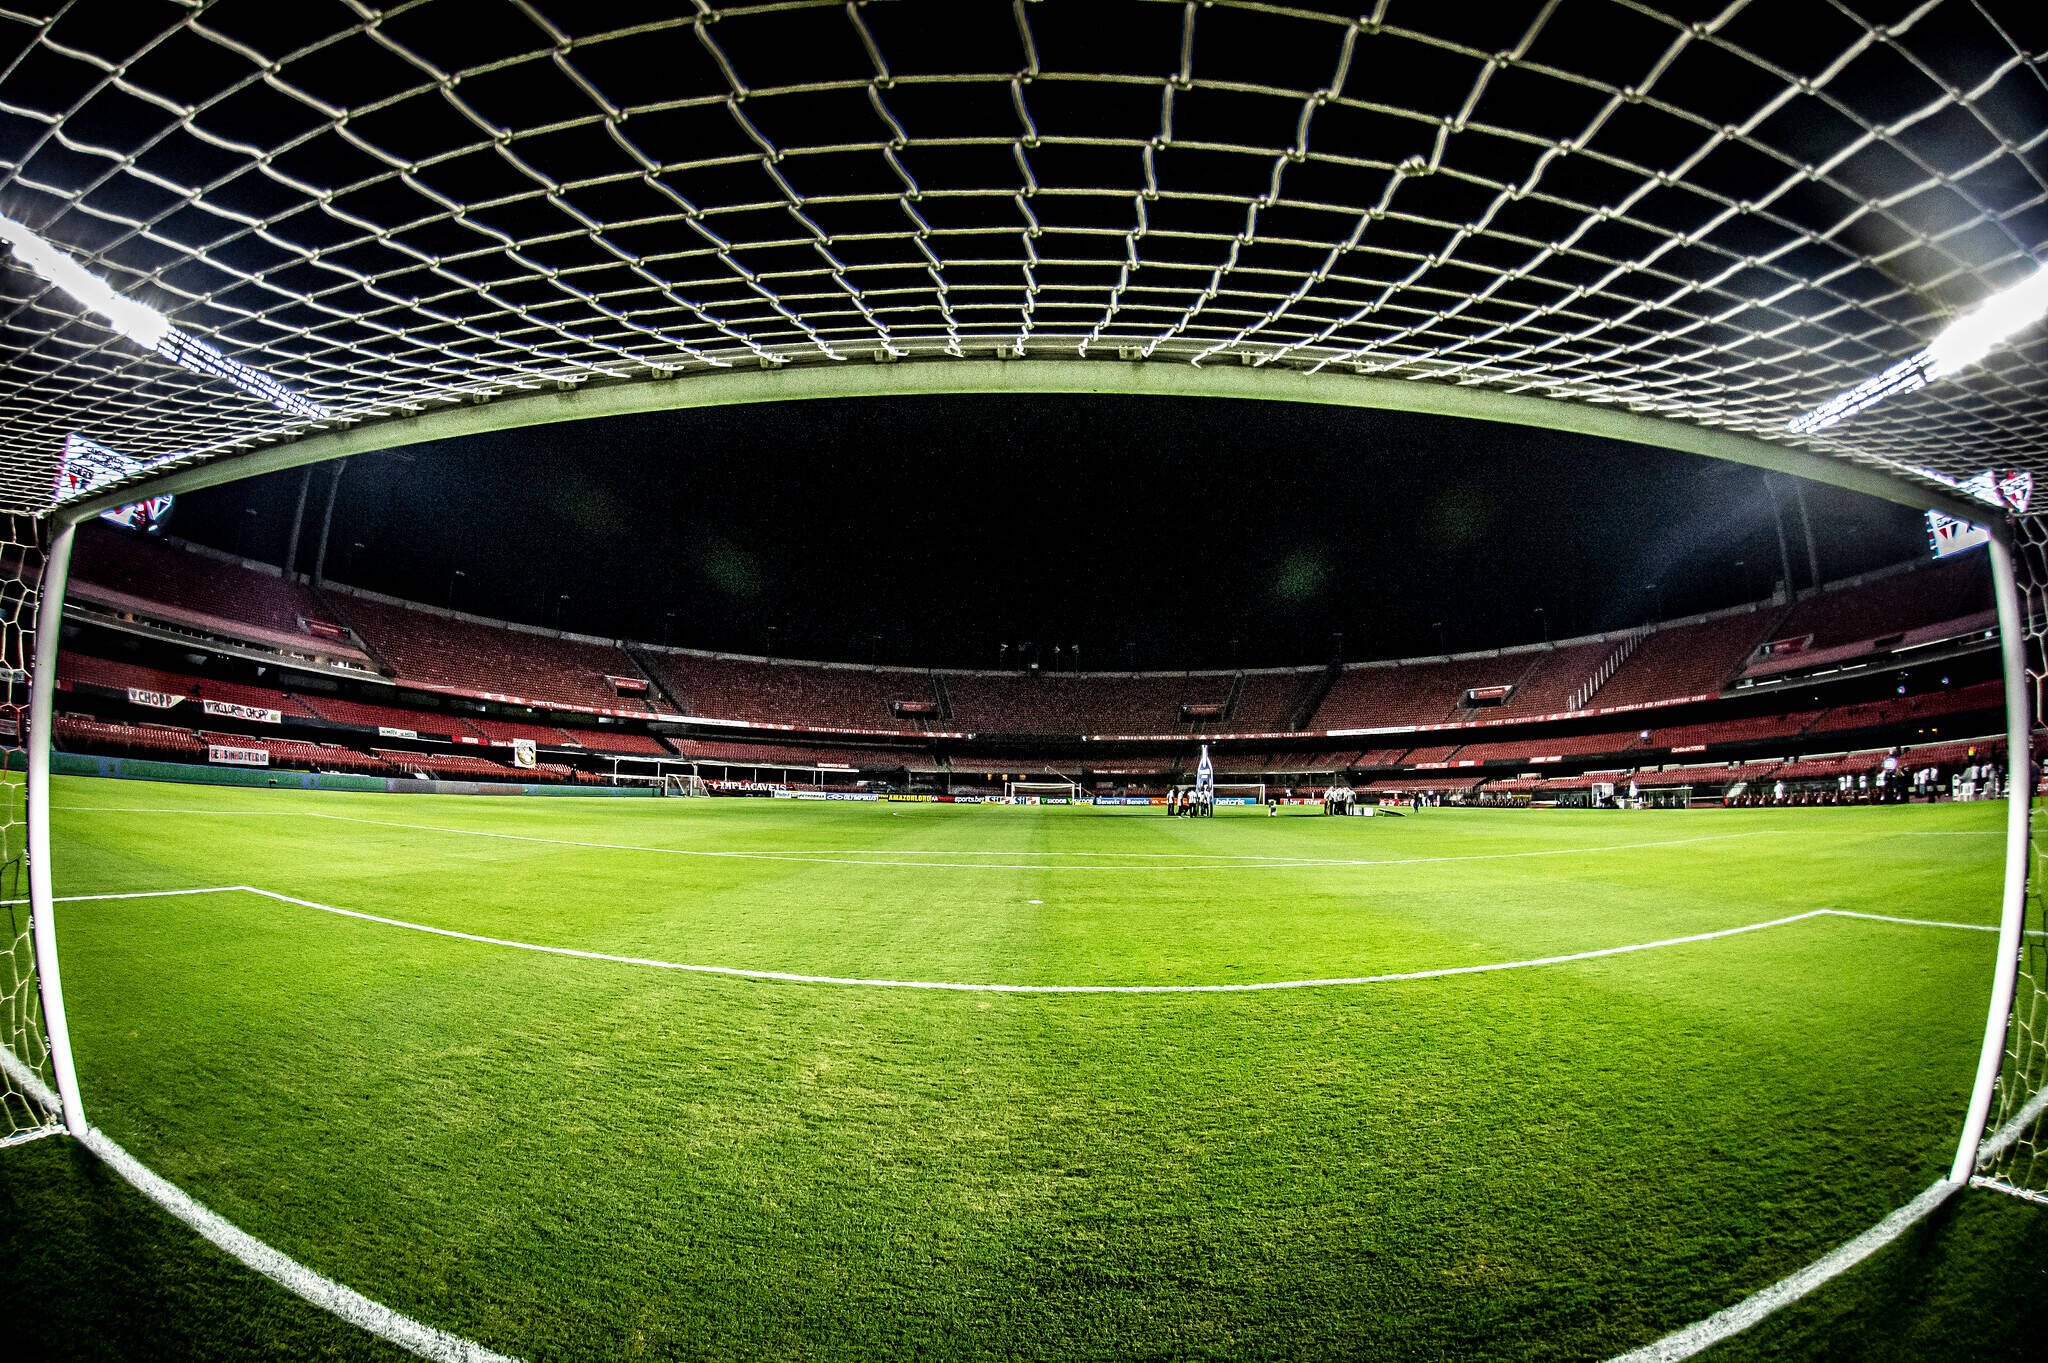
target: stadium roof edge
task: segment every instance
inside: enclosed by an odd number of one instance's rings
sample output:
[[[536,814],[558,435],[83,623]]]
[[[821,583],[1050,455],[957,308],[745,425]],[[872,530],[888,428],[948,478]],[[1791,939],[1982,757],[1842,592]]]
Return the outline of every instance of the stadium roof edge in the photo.
[[[662,411],[791,401],[952,395],[1078,395],[1194,397],[1302,403],[1448,416],[1559,431],[1679,451],[1808,478],[1917,508],[1931,508],[1976,521],[1986,508],[1905,476],[1736,432],[1619,407],[1455,383],[1276,368],[1149,361],[1145,360],[1023,359],[952,359],[735,369],[683,376],[663,374],[516,394],[288,438],[246,451],[171,461],[55,510],[59,520],[75,522],[149,494],[179,493],[358,454],[540,425]]]

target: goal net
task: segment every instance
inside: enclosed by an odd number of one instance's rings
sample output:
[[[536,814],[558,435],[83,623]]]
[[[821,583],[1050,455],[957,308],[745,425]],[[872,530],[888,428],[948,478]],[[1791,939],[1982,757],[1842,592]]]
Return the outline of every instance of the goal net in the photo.
[[[48,1036],[44,1026],[29,901],[26,765],[39,589],[44,559],[40,525],[26,517],[0,513],[0,669],[4,669],[6,697],[0,715],[0,899],[4,899],[7,959],[0,1013],[0,1146],[62,1130],[53,1098],[54,1080]]]
[[[2036,832],[2025,849],[2025,914],[1999,1076],[1977,1156],[1975,1181],[2048,1204],[2048,1037],[2048,893],[2038,868],[2048,846]],[[2029,728],[2037,750],[2044,721],[2044,686],[2048,686],[2048,514],[2038,512],[2012,517],[2014,570],[2019,591]],[[2038,794],[2036,775],[2011,795]]]
[[[1212,787],[1218,805],[1239,804],[1264,805],[1266,798],[1267,788],[1264,782],[1246,783],[1229,783],[1217,782]]]
[[[674,797],[701,797],[708,796],[709,790],[702,777],[692,772],[687,774],[670,773],[663,776],[660,791],[663,796]]]
[[[1076,783],[1066,780],[1047,781],[1013,781],[1005,783],[1005,796],[1015,801],[1024,801],[1030,799],[1054,799],[1077,800],[1079,796],[1079,789]]]

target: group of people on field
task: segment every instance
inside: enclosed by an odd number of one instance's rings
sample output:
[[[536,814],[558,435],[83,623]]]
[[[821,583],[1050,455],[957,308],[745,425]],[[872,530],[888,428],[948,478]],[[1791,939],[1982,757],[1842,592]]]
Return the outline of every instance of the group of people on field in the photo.
[[[1213,789],[1199,787],[1191,789],[1176,789],[1169,792],[1167,799],[1167,810],[1170,817],[1214,817],[1214,794]]]

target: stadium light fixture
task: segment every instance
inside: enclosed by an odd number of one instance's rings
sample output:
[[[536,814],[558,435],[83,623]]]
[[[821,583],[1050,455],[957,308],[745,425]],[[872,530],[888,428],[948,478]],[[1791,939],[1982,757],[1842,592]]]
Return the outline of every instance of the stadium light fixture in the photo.
[[[210,344],[176,328],[165,315],[147,305],[125,297],[60,248],[21,223],[0,214],[0,239],[7,243],[16,260],[33,273],[63,291],[87,311],[103,320],[118,334],[169,361],[197,374],[223,381],[286,412],[312,420],[326,415],[326,410],[263,371],[229,357]]]
[[[2048,315],[2048,267],[2038,267],[2028,279],[1995,294],[1949,324],[1927,348],[1789,423],[1790,432],[1803,435],[1826,429],[1894,395],[1914,391],[1940,379],[1951,377],[1986,357],[2001,344]]]

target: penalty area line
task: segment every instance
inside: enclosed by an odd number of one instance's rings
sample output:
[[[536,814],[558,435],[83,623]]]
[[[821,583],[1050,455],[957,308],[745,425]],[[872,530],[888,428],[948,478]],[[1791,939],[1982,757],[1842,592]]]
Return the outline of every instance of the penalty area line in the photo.
[[[424,1324],[315,1271],[230,1222],[148,1167],[98,1127],[87,1126],[79,1142],[153,1203],[232,1258],[313,1305],[347,1323],[433,1363],[519,1363],[515,1359],[463,1337]],[[7,1047],[0,1044],[0,1069],[33,1100],[55,1115],[61,1108],[56,1093]],[[147,895],[79,896],[90,899],[152,897]]]
[[[1366,975],[1249,982],[1139,984],[1052,984],[919,980],[841,976],[670,961],[529,942],[432,926],[332,905],[251,886],[236,887],[257,896],[334,915],[457,940],[576,959],[680,972],[784,983],[946,992],[1069,995],[1221,994],[1382,985],[1566,964],[1689,944],[1756,932],[1833,914],[1821,908],[1779,918],[1657,940],[1519,960]]]

